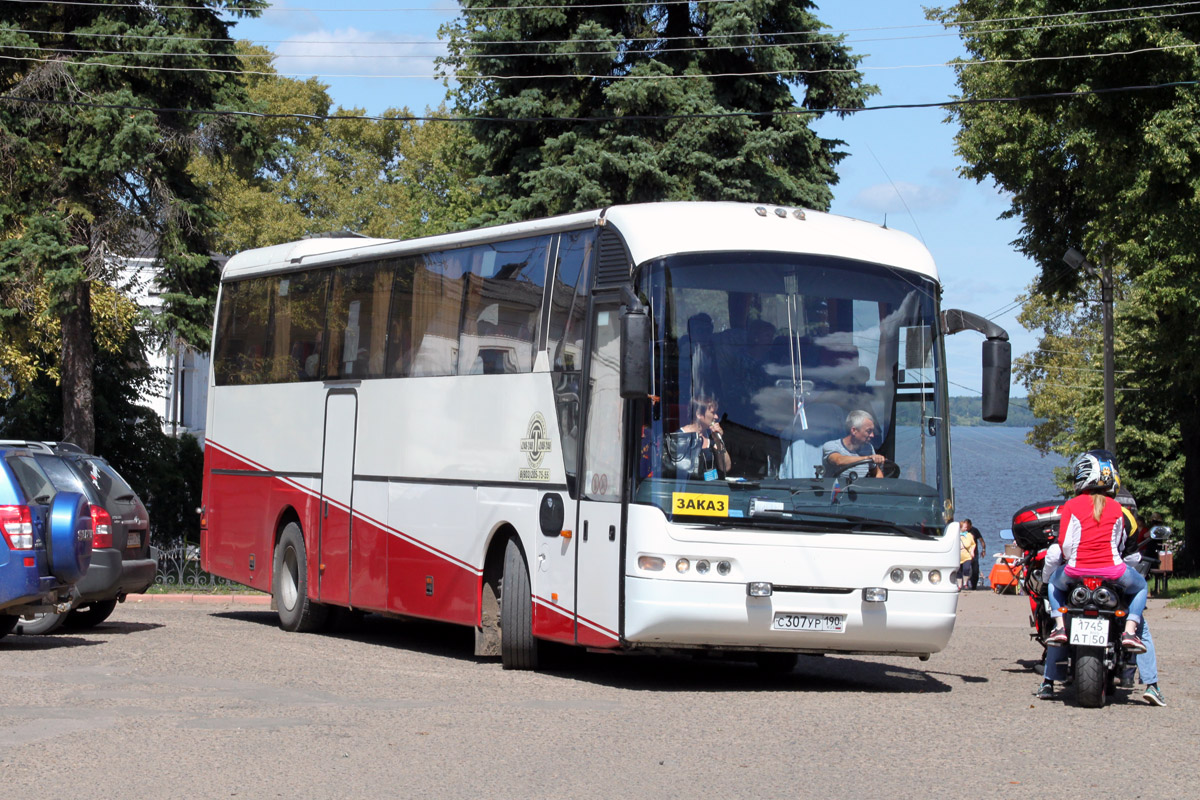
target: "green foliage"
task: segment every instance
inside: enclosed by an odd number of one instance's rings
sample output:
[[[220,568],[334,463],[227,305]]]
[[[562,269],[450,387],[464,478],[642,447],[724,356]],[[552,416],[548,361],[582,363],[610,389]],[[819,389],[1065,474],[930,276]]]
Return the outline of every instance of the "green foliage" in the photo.
[[[466,0],[461,19],[443,28],[450,49],[440,66],[460,81],[452,96],[460,114],[500,119],[471,123],[476,143],[470,150],[486,204],[476,221],[512,221],[621,203],[667,200],[744,200],[828,208],[842,142],[816,136],[801,108],[860,107],[874,91],[855,68],[859,61],[837,37],[822,34],[811,1],[753,0],[715,4],[624,5],[495,10],[491,0]],[[762,75],[757,72],[812,70],[809,74]],[[800,103],[792,96],[793,87],[802,91]]]
[[[293,240],[305,235],[347,230],[383,238],[408,238],[462,228],[478,193],[469,183],[464,156],[471,140],[460,124],[412,122],[407,108],[384,111],[382,120],[264,118],[253,121],[258,133],[268,144],[269,158],[253,176],[230,171],[221,159],[201,153],[190,168],[198,180],[212,187],[213,199],[227,221],[220,229],[215,242],[218,251],[229,253]],[[265,113],[347,116],[363,116],[363,109],[332,109],[326,86],[313,78],[303,81],[276,76],[266,49],[239,42],[248,69],[265,74],[247,76],[249,98]]]
[[[1041,265],[1041,274],[1027,303],[1025,325],[1043,332],[1042,348],[1019,365],[1036,413],[1048,419],[1033,434],[1038,446],[1065,454],[1102,444],[1102,412],[1096,308],[1078,311],[1073,305],[1093,289],[1093,280],[1073,272],[1061,259],[1068,246],[1079,248],[1094,263],[1112,265],[1121,290],[1117,305],[1117,370],[1121,370],[1117,400],[1118,459],[1140,503],[1185,523],[1186,558],[1200,557],[1200,401],[1200,327],[1194,323],[1200,292],[1200,134],[1195,125],[1200,87],[1187,85],[1128,92],[1121,87],[1151,86],[1192,79],[1200,70],[1200,19],[1127,9],[1129,4],[1108,0],[1065,6],[1055,0],[966,0],[930,14],[961,32],[969,57],[958,70],[963,99],[1027,96],[1058,92],[1097,92],[1076,97],[959,105],[950,114],[961,127],[955,141],[971,178],[995,181],[1013,200],[1006,215],[1022,220],[1016,247]],[[1104,15],[1071,13],[1108,9],[1136,19],[1096,24]],[[1019,26],[1005,19],[1020,16]]]

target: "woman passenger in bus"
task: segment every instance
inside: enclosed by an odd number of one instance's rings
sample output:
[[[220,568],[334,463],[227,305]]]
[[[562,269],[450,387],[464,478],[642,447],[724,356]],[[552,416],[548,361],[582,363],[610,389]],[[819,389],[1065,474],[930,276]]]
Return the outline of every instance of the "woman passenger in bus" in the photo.
[[[686,476],[710,480],[718,479],[720,473],[727,473],[732,463],[723,439],[723,431],[719,422],[717,401],[709,396],[692,397],[689,406],[689,415],[691,422],[682,426],[678,432],[669,436],[664,456],[667,466]]]

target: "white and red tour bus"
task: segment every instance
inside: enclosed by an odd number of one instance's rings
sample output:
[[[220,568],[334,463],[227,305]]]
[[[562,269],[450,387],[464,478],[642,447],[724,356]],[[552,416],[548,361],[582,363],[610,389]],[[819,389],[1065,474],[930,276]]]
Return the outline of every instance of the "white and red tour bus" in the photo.
[[[1009,351],[1006,333],[972,313],[939,309],[940,289],[932,257],[916,239],[878,225],[803,209],[728,203],[665,203],[626,206],[408,241],[318,237],[241,253],[224,267],[213,338],[202,516],[202,568],[274,595],[283,628],[314,631],[337,607],[443,621],[475,628],[477,654],[500,655],[506,668],[535,668],[545,641],[606,649],[738,650],[774,666],[791,664],[797,653],[861,653],[927,656],[947,645],[957,612],[958,540],[951,489],[944,336],[967,327],[984,333],[985,418],[1002,419],[1007,407]],[[887,458],[882,477],[858,477],[822,461],[822,446],[847,435],[847,417],[858,410],[871,414],[874,450]],[[716,464],[703,436],[687,431],[696,410],[717,412],[731,465]]]

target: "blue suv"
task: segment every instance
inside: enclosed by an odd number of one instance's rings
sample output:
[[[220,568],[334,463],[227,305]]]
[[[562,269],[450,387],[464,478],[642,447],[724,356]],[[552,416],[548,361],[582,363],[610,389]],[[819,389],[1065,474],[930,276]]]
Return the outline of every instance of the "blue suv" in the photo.
[[[0,448],[0,638],[12,631],[20,616],[70,609],[72,587],[85,575],[91,560],[94,522],[89,502],[80,492],[59,492],[28,449]]]

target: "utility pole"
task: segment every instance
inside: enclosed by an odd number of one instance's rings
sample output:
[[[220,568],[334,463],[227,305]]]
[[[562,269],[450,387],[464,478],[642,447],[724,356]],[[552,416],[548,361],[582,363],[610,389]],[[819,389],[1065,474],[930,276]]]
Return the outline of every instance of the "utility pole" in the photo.
[[[1103,390],[1104,416],[1104,448],[1116,454],[1115,433],[1114,339],[1113,332],[1113,291],[1112,272],[1106,256],[1102,257],[1102,265],[1100,271],[1085,258],[1081,252],[1070,247],[1062,259],[1074,269],[1081,269],[1090,277],[1098,277],[1101,284],[1101,294],[1103,321]]]
[[[1102,266],[1100,276],[1101,284],[1103,316],[1104,377],[1104,405],[1105,425],[1104,430],[1105,448],[1114,454],[1116,450],[1115,437],[1115,406],[1114,361],[1113,308],[1113,295],[1112,272],[1106,256],[1102,256]]]

